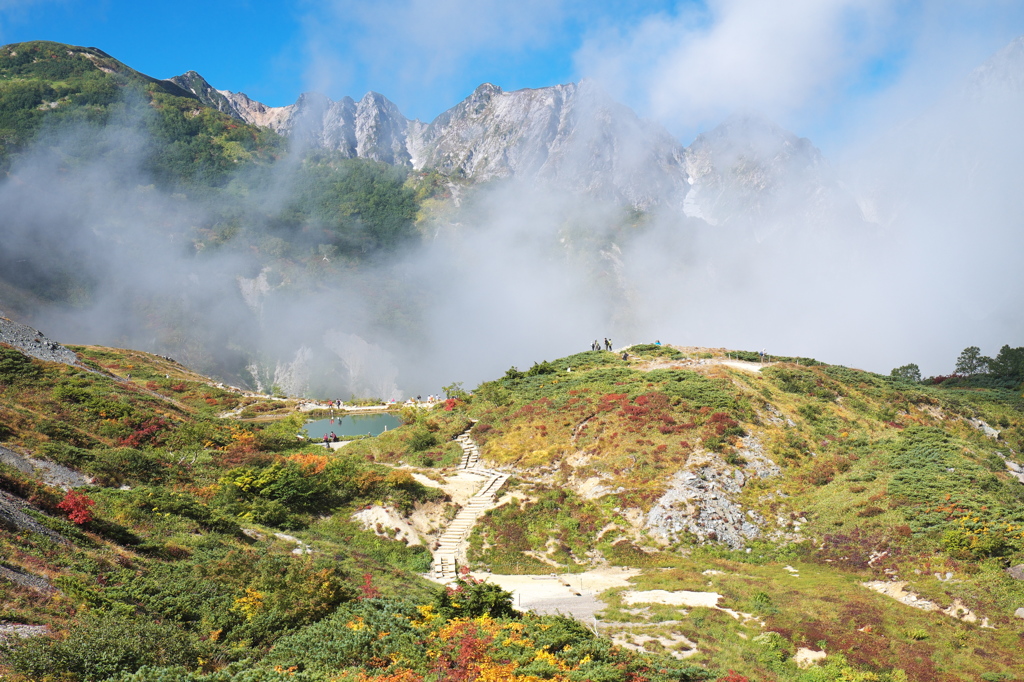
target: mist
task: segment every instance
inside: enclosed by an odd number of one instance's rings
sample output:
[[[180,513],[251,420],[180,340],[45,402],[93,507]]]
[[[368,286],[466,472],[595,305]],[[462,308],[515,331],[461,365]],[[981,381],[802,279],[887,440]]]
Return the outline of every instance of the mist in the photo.
[[[1017,45],[934,105],[883,129],[833,165],[812,150],[805,165],[778,162],[793,143],[764,131],[714,150],[723,181],[714,202],[678,186],[666,183],[640,214],[603,187],[588,187],[579,177],[594,162],[586,143],[571,152],[558,177],[522,177],[457,187],[450,208],[421,223],[422,237],[358,262],[322,244],[313,225],[280,237],[269,231],[256,241],[224,228],[221,201],[230,198],[243,220],[259,222],[288,208],[306,150],[295,142],[253,193],[252,169],[237,171],[220,197],[200,200],[164,189],[147,173],[145,159],[155,142],[148,135],[146,106],[127,100],[122,114],[106,125],[46,131],[0,183],[1,259],[6,281],[32,282],[40,297],[0,290],[0,307],[65,343],[122,346],[159,353],[235,384],[296,395],[346,399],[353,395],[392,399],[436,393],[455,380],[470,388],[507,370],[587,350],[593,340],[610,337],[617,347],[651,341],[806,356],[883,373],[912,361],[927,375],[951,373],[959,350],[974,344],[992,356],[1002,344],[1022,345],[1021,205],[1017,180],[1024,170],[1023,91],[1014,75],[1024,63]],[[740,161],[762,163],[757,187],[727,182]],[[648,138],[625,136],[617,153],[643,165]]]

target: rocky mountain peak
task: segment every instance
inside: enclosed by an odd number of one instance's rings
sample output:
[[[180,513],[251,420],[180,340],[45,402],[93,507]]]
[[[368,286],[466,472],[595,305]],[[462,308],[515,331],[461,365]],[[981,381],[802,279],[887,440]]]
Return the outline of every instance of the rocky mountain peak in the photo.
[[[823,212],[834,212],[840,204],[843,211],[855,216],[860,213],[851,209],[852,200],[840,190],[822,154],[808,139],[799,137],[757,114],[745,113],[733,116],[709,132],[699,135],[686,151],[686,169],[693,191],[687,198],[685,208],[688,215],[701,218],[713,224],[734,222],[771,221],[784,215],[790,218],[821,218]]]
[[[304,93],[290,107],[267,107],[242,94],[216,90],[194,70],[170,80],[207,104],[251,124],[268,127],[305,147],[334,150],[347,158],[363,158],[420,169],[428,168],[480,181],[513,177],[620,201],[642,208],[658,204],[682,206],[689,215],[716,223],[730,220],[735,215],[763,215],[791,178],[804,183],[810,196],[829,183],[827,166],[815,146],[757,115],[737,115],[698,138],[688,150],[658,124],[640,119],[631,109],[613,100],[597,84],[589,81],[507,92],[492,83],[482,83],[469,96],[428,123],[407,119],[385,95],[370,91],[357,101],[347,96],[335,102],[322,93]]]

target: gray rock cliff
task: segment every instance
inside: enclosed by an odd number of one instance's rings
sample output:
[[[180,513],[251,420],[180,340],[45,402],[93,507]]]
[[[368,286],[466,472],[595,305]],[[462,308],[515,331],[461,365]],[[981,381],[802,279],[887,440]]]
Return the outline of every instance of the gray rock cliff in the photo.
[[[736,117],[700,137],[687,149],[657,123],[645,121],[589,82],[507,92],[489,82],[478,87],[470,96],[429,123],[407,119],[387,97],[371,91],[357,102],[348,97],[335,101],[316,93],[304,93],[292,106],[268,107],[240,93],[216,90],[194,71],[169,80],[195,94],[203,102],[248,123],[269,128],[309,148],[334,150],[347,158],[365,158],[421,170],[433,169],[477,181],[516,178],[579,193],[592,194],[641,208],[663,205],[684,209],[687,214],[714,224],[770,219],[796,211],[811,218],[838,212],[860,216],[854,202],[840,190],[820,152],[808,141],[756,117]]]

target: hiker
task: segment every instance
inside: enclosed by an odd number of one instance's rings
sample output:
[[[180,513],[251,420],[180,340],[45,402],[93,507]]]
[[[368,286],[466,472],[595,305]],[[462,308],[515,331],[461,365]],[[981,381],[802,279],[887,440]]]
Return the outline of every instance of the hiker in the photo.
[[[608,351],[612,351],[612,343],[610,339],[606,338],[605,337],[605,342],[606,350]]]
[[[624,351],[623,350],[622,356],[621,356],[624,361],[628,360],[628,352]]]
[[[655,345],[660,347],[662,345],[660,341],[661,340],[656,340],[655,343]]]

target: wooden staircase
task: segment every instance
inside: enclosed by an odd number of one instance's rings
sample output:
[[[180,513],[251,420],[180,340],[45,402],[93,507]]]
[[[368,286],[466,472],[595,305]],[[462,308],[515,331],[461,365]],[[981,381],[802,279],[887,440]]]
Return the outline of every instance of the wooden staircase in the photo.
[[[490,471],[479,467],[479,448],[470,435],[468,430],[455,438],[464,452],[457,469],[487,476],[482,486],[468,501],[451,522],[439,539],[438,545],[433,554],[434,558],[431,574],[434,579],[442,581],[452,580],[457,576],[459,555],[464,555],[466,541],[479,517],[496,505],[498,492],[511,475]]]

